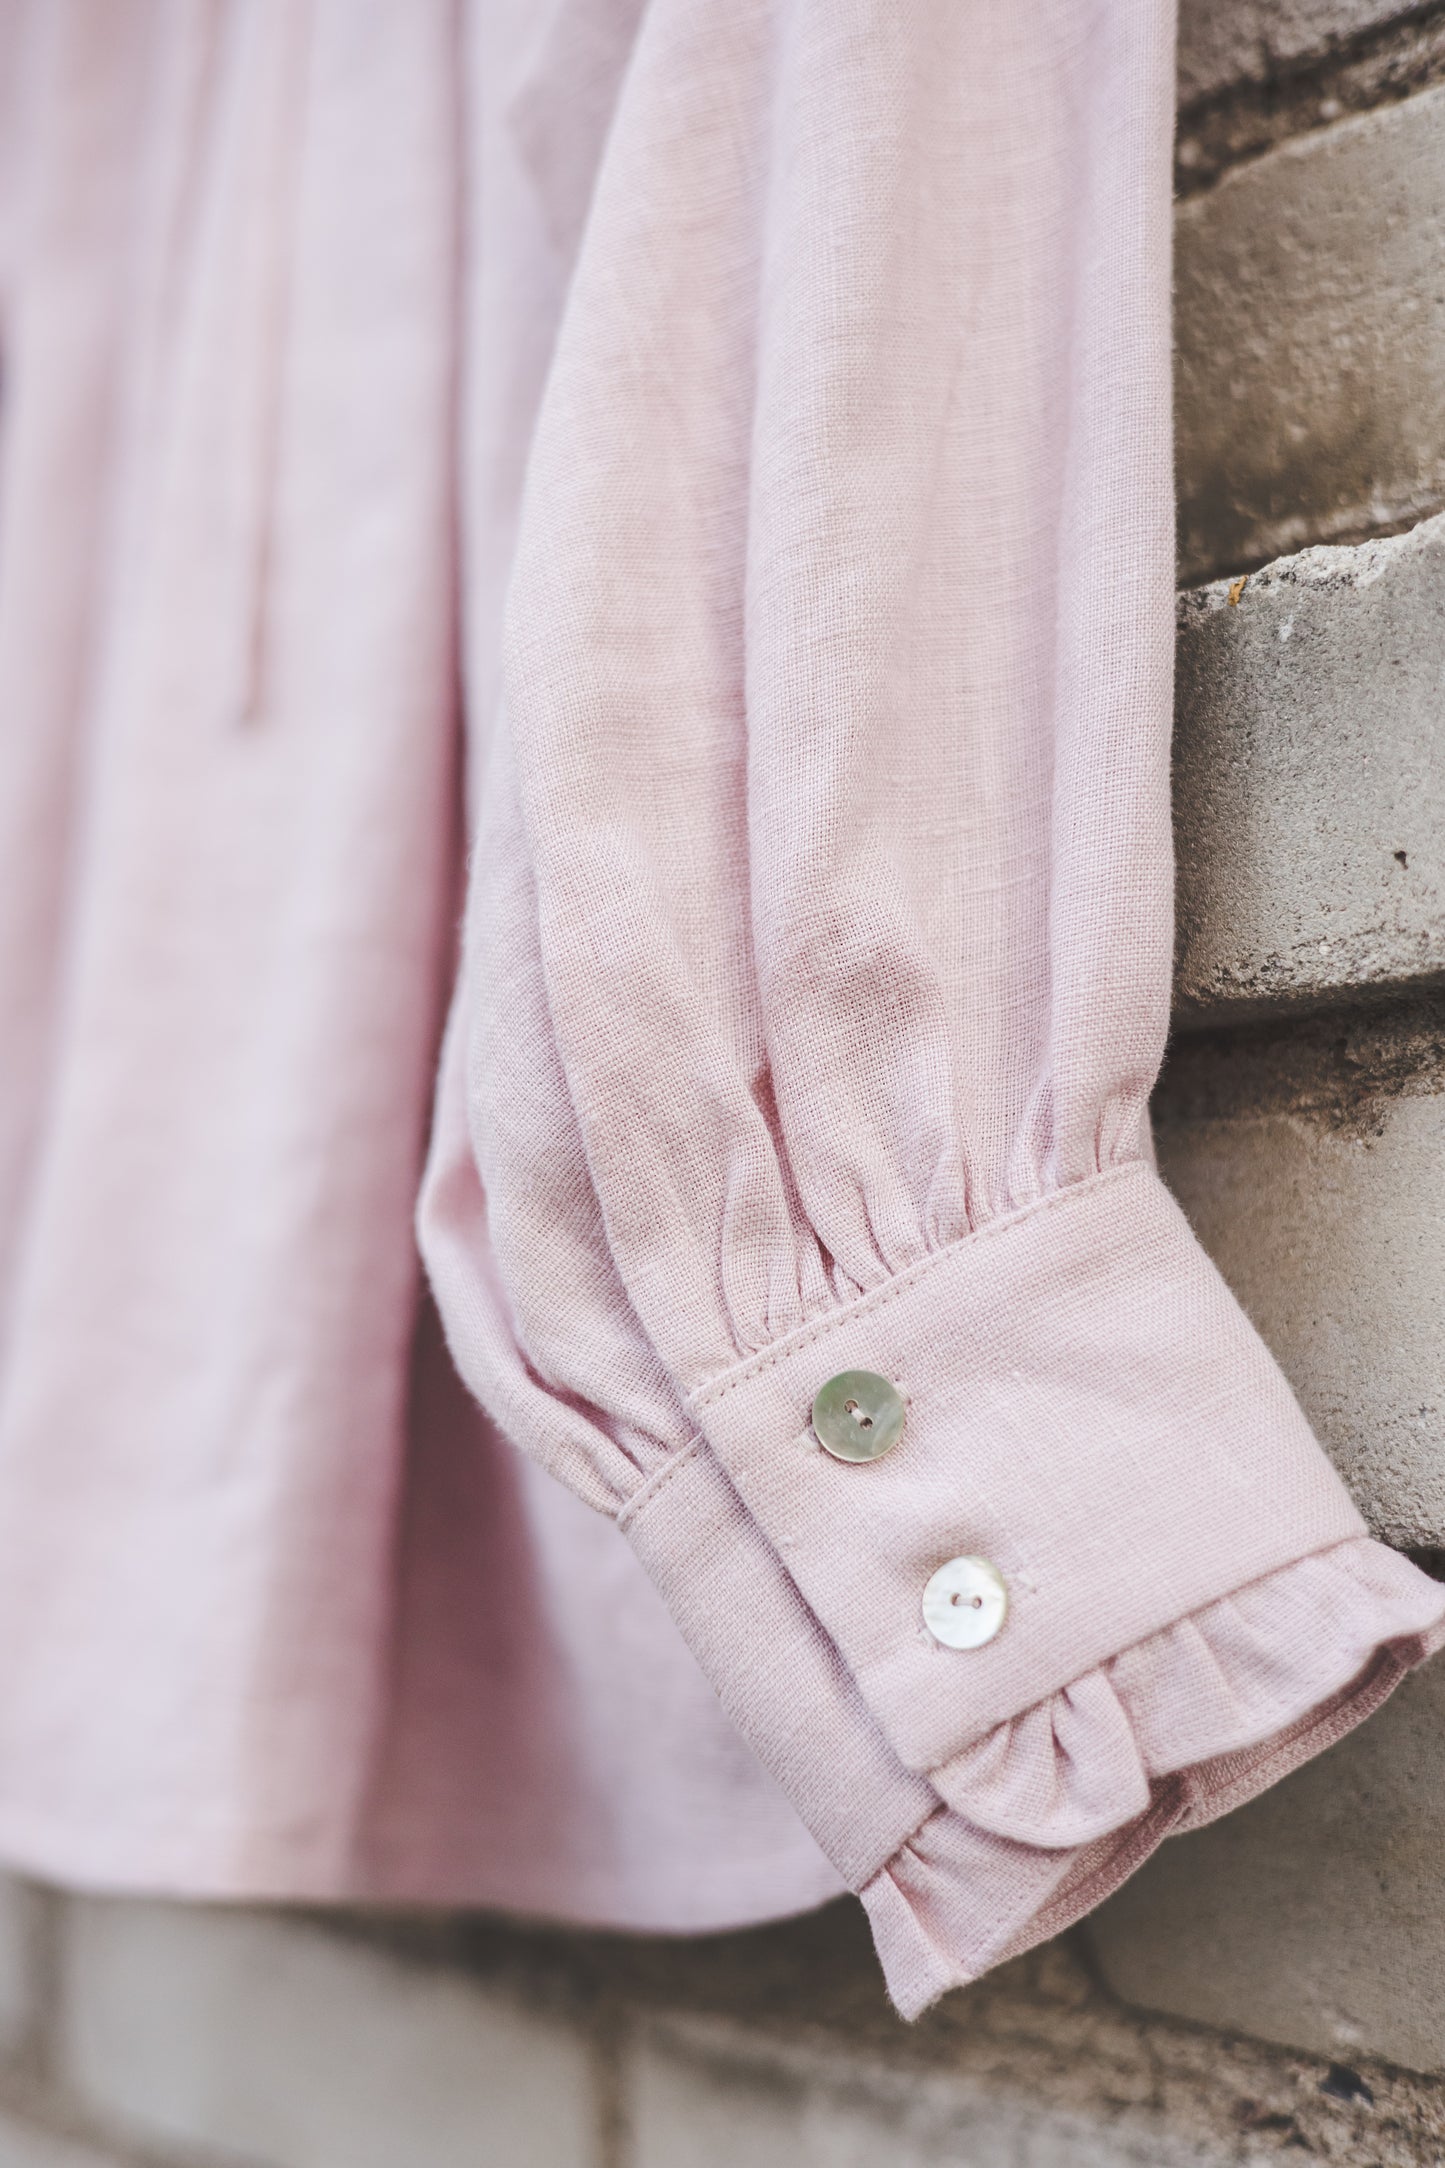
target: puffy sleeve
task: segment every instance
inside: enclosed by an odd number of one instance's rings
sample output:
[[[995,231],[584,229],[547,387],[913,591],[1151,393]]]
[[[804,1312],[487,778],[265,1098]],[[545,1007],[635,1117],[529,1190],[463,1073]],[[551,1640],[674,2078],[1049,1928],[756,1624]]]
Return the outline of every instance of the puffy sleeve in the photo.
[[[1172,878],[1168,792],[1172,609],[1168,310],[1173,11],[1157,0],[651,0],[622,83],[531,445],[507,609],[500,712],[483,781],[465,948],[421,1227],[458,1364],[511,1436],[624,1526],[726,1706],[869,1910],[894,1999],[905,2014],[1081,1914],[1173,1830],[1220,1813],[1356,1722],[1438,1636],[1445,1591],[1372,1542],[1271,1359],[1152,1170],[1146,1107],[1168,1027]]]

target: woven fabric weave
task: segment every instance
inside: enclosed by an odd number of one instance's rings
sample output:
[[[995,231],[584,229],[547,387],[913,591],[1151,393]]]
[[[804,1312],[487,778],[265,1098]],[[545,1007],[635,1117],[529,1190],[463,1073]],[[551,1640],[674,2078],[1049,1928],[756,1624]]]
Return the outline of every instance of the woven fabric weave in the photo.
[[[1369,1540],[1273,1364],[1152,1173],[1146,1108],[1167,1030],[1171,954],[1169,273],[1172,22],[1165,0],[0,0],[0,1028],[0,1858],[58,1881],[186,1895],[466,1903],[649,1930],[719,1928],[858,1891],[905,2011],[1091,1905],[1169,1831],[1223,1810],[1359,1719],[1438,1638],[1445,1592]],[[809,1437],[810,1398],[829,1369],[885,1369],[907,1400],[903,1439],[878,1465],[838,1466]],[[940,1561],[978,1550],[1005,1575],[1010,1615],[987,1648],[942,1650],[922,1630],[921,1587]]]
[[[1438,1631],[1445,1592],[1373,1547],[1282,1378],[1151,1171],[1146,1107],[1168,1026],[1172,885],[1168,788],[1172,580],[1168,323],[1172,22],[1159,0],[1062,0],[1016,9],[825,0],[660,0],[644,13],[600,162],[525,469],[463,962],[421,1233],[458,1366],[510,1435],[625,1526],[729,1712],[870,1910],[896,2001],[907,2011],[1090,1905],[1172,1828],[1247,1793],[1365,1712]],[[877,1465],[838,1464],[809,1431],[812,1394],[845,1369],[883,1372],[909,1403],[904,1441]],[[951,1554],[989,1555],[1012,1589],[1008,1622],[987,1649],[943,1650],[921,1624],[922,1587]],[[1218,1707],[1198,1694],[1200,1651],[1218,1675]]]

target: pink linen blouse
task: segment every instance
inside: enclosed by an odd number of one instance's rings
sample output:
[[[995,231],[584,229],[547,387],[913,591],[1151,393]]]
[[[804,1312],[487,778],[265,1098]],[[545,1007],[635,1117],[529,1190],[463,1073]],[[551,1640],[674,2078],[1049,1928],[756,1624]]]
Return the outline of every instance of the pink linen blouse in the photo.
[[[1371,1541],[1271,1359],[1154,1174],[1146,1113],[1169,1018],[1172,577],[1168,347],[1172,14],[1161,0],[3,0],[0,520],[0,1240],[0,1855],[63,1881],[194,1894],[469,1901],[612,1925],[700,1929],[859,1892],[904,2014],[1080,1915],[1173,1831],[1217,1815],[1359,1721],[1445,1633],[1445,1591]],[[905,1407],[900,1443],[875,1462],[833,1459],[811,1426],[816,1391],[850,1369],[886,1377]],[[962,1649],[928,1631],[923,1589],[956,1556],[986,1556],[1008,1592],[1001,1630]],[[409,1221],[424,1153],[420,1239],[455,1373],[419,1284]]]

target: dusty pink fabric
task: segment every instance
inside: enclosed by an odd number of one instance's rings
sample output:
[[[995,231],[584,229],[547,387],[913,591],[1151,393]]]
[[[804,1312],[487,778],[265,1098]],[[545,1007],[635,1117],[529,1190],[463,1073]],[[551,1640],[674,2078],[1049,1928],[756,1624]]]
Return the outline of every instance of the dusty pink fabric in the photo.
[[[1171,21],[1160,0],[1042,0],[1022,8],[868,0],[5,0],[13,107],[0,202],[5,407],[0,448],[0,1193],[5,1279],[0,1412],[0,1853],[63,1879],[208,1894],[421,1897],[638,1926],[720,1926],[859,1890],[904,2010],[1085,1910],[1168,1832],[1235,1802],[1359,1718],[1438,1635],[1445,1593],[1370,1543],[1277,1372],[1150,1171],[1145,1109],[1166,1028],[1170,967],[1168,254]],[[837,1468],[807,1435],[815,1385],[858,1363],[895,1375],[909,1402],[905,1442],[876,1468]],[[987,1651],[944,1652],[921,1637],[921,1579],[956,1549],[987,1549],[1010,1580],[1011,1619]],[[421,1218],[428,1267],[468,1402],[420,1297],[410,1229],[447,990],[455,980]],[[465,838],[472,844],[463,957],[453,955]]]
[[[1171,610],[1168,371],[1170,19],[1157,0],[1003,8],[661,1],[643,15],[598,175],[527,460],[458,988],[421,1224],[430,1270],[461,1372],[511,1437],[623,1524],[725,1704],[870,1912],[894,1997],[907,2013],[1093,1904],[1169,1832],[1244,1797],[1365,1713],[1440,1631],[1445,1592],[1374,1548],[1279,1373],[1151,1171],[1145,1111],[1168,1020],[1171,872],[1168,788]],[[817,1387],[852,1367],[885,1372],[908,1403],[904,1442],[876,1466],[834,1463],[808,1427]],[[935,1645],[919,1610],[928,1574],[961,1551],[992,1556],[1011,1590],[1005,1629],[978,1652]]]
[[[576,86],[596,66],[595,39],[562,37],[567,68],[531,54],[537,23],[489,7],[464,24],[447,0],[9,0],[0,201],[0,1225],[0,1857],[63,1881],[197,1894],[380,1897],[480,1903],[637,1928],[716,1928],[818,1902],[840,1880],[727,1721],[620,1535],[517,1456],[458,1386],[420,1295],[413,1226],[462,867],[456,596],[483,677],[514,443],[523,444],[561,289],[550,237],[478,165],[507,163],[510,105],[533,70],[557,121],[550,168],[574,174]],[[525,268],[503,311],[490,293],[504,236]]]

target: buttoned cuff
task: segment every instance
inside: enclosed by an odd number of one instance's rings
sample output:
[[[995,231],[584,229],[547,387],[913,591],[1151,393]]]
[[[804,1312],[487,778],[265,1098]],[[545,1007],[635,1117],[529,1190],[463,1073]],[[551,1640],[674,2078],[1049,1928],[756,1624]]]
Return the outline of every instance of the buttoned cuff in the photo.
[[[1171,1622],[1304,1555],[1363,1532],[1363,1524],[1273,1361],[1155,1174],[1132,1163],[1001,1219],[717,1378],[690,1401],[696,1425],[858,1684],[861,1695],[904,1766],[926,1773],[988,1730]],[[810,1417],[819,1387],[845,1370],[879,1374],[894,1384],[907,1410],[899,1443],[879,1461],[844,1463],[820,1448]],[[969,1651],[942,1647],[924,1626],[923,1595],[933,1574],[955,1556],[991,1560],[1008,1588],[1008,1617],[993,1640]]]
[[[638,1551],[732,1715],[870,1911],[895,2000],[907,2012],[1097,1903],[1168,1831],[1234,1804],[1358,1720],[1439,1637],[1445,1591],[1365,1537],[1360,1520],[1271,1359],[1152,1171],[1137,1165],[1102,1175],[998,1221],[727,1372],[692,1398],[699,1437],[640,1492],[623,1517]],[[846,1371],[888,1382],[904,1408],[898,1440],[879,1459],[835,1459],[812,1426],[819,1388]],[[955,1560],[986,1560],[1007,1596],[997,1628],[972,1646],[948,1646],[925,1619],[924,1591]]]

